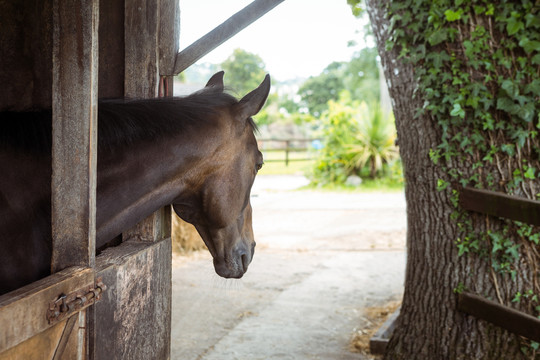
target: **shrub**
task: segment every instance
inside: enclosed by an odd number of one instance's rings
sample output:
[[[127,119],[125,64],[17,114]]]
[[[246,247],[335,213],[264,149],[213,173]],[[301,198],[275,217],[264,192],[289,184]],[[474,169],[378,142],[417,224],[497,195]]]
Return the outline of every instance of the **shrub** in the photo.
[[[348,177],[352,175],[373,179],[385,177],[395,177],[393,172],[400,172],[399,165],[399,156],[395,143],[396,133],[392,115],[384,115],[378,103],[369,107],[365,104],[350,100],[348,92],[342,93],[338,102],[332,100],[328,102],[328,109],[322,117],[321,137],[325,146],[320,150],[310,177],[313,185],[344,184]]]

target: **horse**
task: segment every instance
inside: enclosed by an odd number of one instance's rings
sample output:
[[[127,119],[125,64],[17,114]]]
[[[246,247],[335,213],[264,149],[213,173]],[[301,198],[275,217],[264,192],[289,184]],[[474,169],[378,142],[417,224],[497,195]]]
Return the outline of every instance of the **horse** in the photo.
[[[268,74],[258,87],[239,100],[224,90],[223,71],[212,76],[203,89],[185,97],[138,99],[98,100],[98,132],[96,214],[96,249],[103,249],[112,239],[164,206],[171,205],[178,216],[195,226],[212,256],[215,272],[223,278],[242,278],[254,255],[255,244],[252,226],[251,189],[256,175],[264,162],[255,137],[256,126],[252,118],[263,107],[270,89],[270,78]],[[0,285],[0,295],[49,275],[51,271],[52,238],[51,231],[51,110],[0,113]]]

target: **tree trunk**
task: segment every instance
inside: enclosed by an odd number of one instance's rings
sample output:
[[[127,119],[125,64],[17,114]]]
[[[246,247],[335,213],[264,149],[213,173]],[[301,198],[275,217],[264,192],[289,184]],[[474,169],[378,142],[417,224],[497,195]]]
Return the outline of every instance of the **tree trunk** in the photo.
[[[393,106],[406,183],[407,219],[407,262],[404,297],[400,315],[385,358],[394,360],[405,359],[520,359],[524,357],[520,349],[521,343],[518,337],[488,323],[462,313],[456,309],[457,296],[454,290],[463,284],[478,294],[510,304],[519,284],[523,285],[523,280],[518,279],[515,283],[505,282],[505,278],[495,275],[488,261],[481,261],[471,256],[458,256],[456,241],[460,235],[457,224],[449,218],[455,209],[452,205],[449,192],[437,190],[438,179],[444,179],[446,175],[441,166],[436,165],[429,157],[430,149],[435,149],[440,142],[441,130],[429,113],[415,117],[417,109],[422,107],[424,100],[421,96],[414,97],[415,84],[414,67],[399,60],[399,49],[385,50],[385,45],[389,35],[389,23],[385,13],[388,1],[365,0],[377,43]],[[474,225],[481,228],[486,221],[483,217]]]

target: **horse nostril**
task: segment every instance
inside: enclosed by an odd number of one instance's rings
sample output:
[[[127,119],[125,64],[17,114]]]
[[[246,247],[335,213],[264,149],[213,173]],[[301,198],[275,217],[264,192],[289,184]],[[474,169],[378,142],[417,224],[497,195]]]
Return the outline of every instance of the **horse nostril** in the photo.
[[[244,272],[248,271],[247,270],[248,265],[249,265],[247,257],[244,253],[241,257],[243,269]]]

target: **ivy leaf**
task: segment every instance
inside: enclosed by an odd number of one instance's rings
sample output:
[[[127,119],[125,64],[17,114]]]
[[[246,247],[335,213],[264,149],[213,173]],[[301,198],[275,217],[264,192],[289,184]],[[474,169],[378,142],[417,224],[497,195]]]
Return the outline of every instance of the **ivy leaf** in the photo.
[[[534,103],[530,102],[526,104],[525,104],[521,107],[517,113],[517,115],[525,121],[530,123],[533,119],[535,112]]]
[[[465,116],[465,112],[462,108],[460,104],[456,103],[455,103],[451,112],[450,113],[451,116],[459,116],[460,118],[464,118]]]
[[[450,22],[460,20],[463,12],[463,9],[459,9],[456,13],[455,11],[449,9],[444,12],[446,19],[446,20]]]
[[[526,15],[525,14],[526,26],[529,27],[540,28],[540,17],[539,15],[535,15],[531,13],[530,13]]]
[[[501,146],[501,151],[502,151],[511,157],[515,155],[515,151],[514,146],[513,144],[504,144],[502,145]]]
[[[519,20],[519,15],[517,12],[513,11],[511,16],[507,21],[506,29],[508,33],[510,36],[515,34],[519,31],[523,29],[524,29],[524,24],[523,22]]]
[[[501,88],[512,98],[516,98],[519,94],[519,89],[517,85],[511,80],[507,80],[509,79],[502,81]]]
[[[519,43],[520,46],[524,49],[527,54],[529,54],[534,51],[540,52],[540,41],[530,40],[527,38],[522,38]]]
[[[525,173],[523,175],[525,178],[533,180],[535,179],[535,175],[536,169],[533,167],[529,167]]]
[[[440,28],[436,30],[428,37],[428,41],[432,47],[439,44],[447,40],[448,34],[448,29],[444,28]]]

